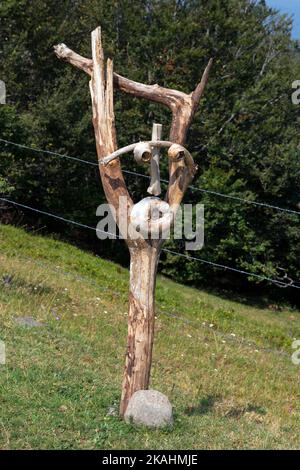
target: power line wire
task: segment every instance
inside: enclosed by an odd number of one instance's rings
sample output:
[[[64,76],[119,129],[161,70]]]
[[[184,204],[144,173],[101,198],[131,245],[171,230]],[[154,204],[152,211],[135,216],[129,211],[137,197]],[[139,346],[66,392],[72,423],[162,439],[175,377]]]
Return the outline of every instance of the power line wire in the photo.
[[[187,255],[164,248],[162,251],[191,260],[193,260],[216,267],[217,268],[232,271],[244,275],[255,277],[258,279],[270,282],[278,286],[287,288],[288,287],[300,289],[300,286],[294,284],[288,283],[257,274],[220,264],[216,263],[200,258]],[[98,229],[69,219],[67,219],[57,215],[28,206],[6,198],[0,197],[0,200],[32,211],[44,215],[55,218],[55,219],[79,226],[83,228],[92,230],[98,232],[105,233],[114,237],[115,239],[120,238],[115,234]]]
[[[105,233],[114,237],[115,238],[119,238],[116,234],[112,234],[112,233],[101,230],[72,220],[64,218],[60,216],[28,206],[8,199],[6,198],[0,197],[0,201],[1,200],[8,203],[36,212],[56,219],[62,221],[79,226],[83,228],[92,230],[97,232],[104,233]]]
[[[168,249],[164,249],[162,250],[171,254],[187,258],[187,259],[201,262],[205,264],[213,265],[213,266],[221,269],[228,270],[242,274],[255,277],[261,280],[265,280],[271,282],[272,282],[282,287],[293,287],[299,289],[300,289],[300,286],[288,283],[284,283],[284,282],[279,280],[275,280],[265,276],[231,267],[217,263],[211,262],[202,258],[195,257],[181,253],[176,252]]]
[[[71,160],[80,162],[81,163],[89,164],[94,166],[98,166],[98,164],[96,163],[85,160],[67,155],[58,153],[59,152],[53,152],[53,151],[30,147],[25,145],[16,143],[11,141],[0,138],[0,141],[6,143],[4,144],[16,146],[20,148],[33,151],[39,153],[43,153]]]
[[[249,200],[236,196],[221,193],[217,191],[200,188],[193,186],[189,186],[188,189],[205,193],[215,196],[229,199],[248,204],[280,211],[295,215],[300,216],[300,211],[296,211],[291,209],[288,209],[266,203]],[[16,146],[25,149],[40,153],[43,153],[87,164],[94,166],[98,166],[97,163],[66,155],[51,151],[37,148],[33,148],[25,145],[16,143],[5,139],[0,138],[0,141],[6,144]],[[150,179],[149,175],[145,175],[137,172],[127,170],[123,170],[124,173],[137,177],[141,177],[143,178]],[[161,178],[161,182],[168,184],[168,180],[162,179]]]

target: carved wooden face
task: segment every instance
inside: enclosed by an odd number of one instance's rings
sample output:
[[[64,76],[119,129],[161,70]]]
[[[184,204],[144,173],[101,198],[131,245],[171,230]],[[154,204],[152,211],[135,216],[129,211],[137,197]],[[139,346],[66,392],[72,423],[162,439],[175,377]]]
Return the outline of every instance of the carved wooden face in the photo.
[[[151,180],[147,192],[152,196],[157,197],[161,194],[160,169],[160,151],[162,147],[168,148],[169,168],[174,174],[174,165],[185,165],[189,167],[190,171],[194,168],[194,164],[192,158],[187,150],[182,146],[169,141],[162,141],[162,125],[158,123],[153,123],[151,141],[145,141],[136,143],[117,150],[102,160],[101,164],[107,165],[115,159],[128,152],[133,152],[133,157],[138,165],[150,165],[150,170]],[[146,198],[147,204],[151,204],[150,198]],[[190,157],[191,163],[189,166],[188,156]],[[179,162],[183,159],[183,163]],[[187,161],[184,160],[187,156]]]

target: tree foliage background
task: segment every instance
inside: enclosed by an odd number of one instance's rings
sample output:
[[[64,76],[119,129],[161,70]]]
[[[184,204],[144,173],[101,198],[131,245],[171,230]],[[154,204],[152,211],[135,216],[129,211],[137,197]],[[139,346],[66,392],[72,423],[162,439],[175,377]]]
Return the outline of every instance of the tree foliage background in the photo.
[[[268,7],[264,1],[242,0],[110,0],[3,0],[0,4],[0,78],[6,82],[8,104],[0,106],[0,138],[26,145],[74,156],[95,162],[96,156],[87,75],[56,59],[52,45],[62,42],[83,55],[90,57],[90,32],[98,25],[102,26],[105,55],[113,58],[115,70],[132,79],[191,92],[198,82],[209,58],[214,57],[214,64],[208,85],[188,137],[187,145],[200,169],[194,183],[196,187],[300,211],[299,108],[291,103],[292,82],[300,77],[299,45],[290,39],[291,21]],[[221,197],[189,189],[184,202],[202,202],[205,206],[205,245],[201,252],[192,254],[207,260],[278,279],[300,283],[300,220],[298,216]],[[96,208],[104,199],[97,168],[5,144],[0,141],[0,194],[8,194],[15,200],[90,225],[97,225]],[[119,147],[150,136],[153,121],[163,123],[166,138],[171,119],[169,111],[155,104],[136,99],[115,91],[115,108]],[[198,285],[215,286],[241,289],[266,288],[266,283],[174,256],[163,255],[160,270],[176,279]],[[40,218],[25,210],[22,223],[46,228],[112,259],[126,263],[129,257],[122,242],[99,242],[93,233],[46,218]],[[146,195],[147,180],[126,175],[127,183],[135,201]],[[147,173],[147,169],[135,168],[132,159],[124,159],[124,168]],[[168,241],[169,247],[184,251],[184,242]],[[277,289],[277,296],[292,297],[292,289]],[[12,211],[5,204],[1,212],[4,221]],[[168,178],[166,163],[161,176]]]

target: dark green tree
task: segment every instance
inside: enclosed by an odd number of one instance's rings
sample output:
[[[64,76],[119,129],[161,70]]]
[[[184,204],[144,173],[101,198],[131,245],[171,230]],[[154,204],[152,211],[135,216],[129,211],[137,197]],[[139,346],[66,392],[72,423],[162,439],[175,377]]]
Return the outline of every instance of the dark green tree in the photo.
[[[291,20],[268,7],[265,1],[243,0],[150,0],[146,1],[62,0],[6,0],[0,4],[0,78],[6,82],[8,105],[0,105],[0,138],[37,148],[78,157],[96,163],[87,77],[57,61],[52,50],[53,45],[63,41],[83,55],[90,57],[90,31],[100,24],[103,31],[106,55],[114,58],[115,69],[129,78],[151,84],[156,83],[186,91],[194,89],[210,56],[214,56],[214,65],[207,88],[188,138],[187,145],[199,166],[199,174],[193,185],[200,190],[189,190],[186,202],[202,202],[205,206],[205,245],[201,252],[192,254],[205,259],[277,279],[300,281],[299,249],[300,229],[298,216],[203,192],[209,190],[244,199],[295,210],[300,209],[299,108],[291,103],[292,82],[300,77],[299,43],[291,40]],[[95,209],[104,200],[96,167],[61,159],[54,156],[7,145],[0,141],[0,174],[14,189],[12,195],[15,199],[91,225],[96,225]],[[170,111],[115,92],[117,128],[120,146],[150,137],[152,121],[162,122],[166,137]],[[210,268],[198,262],[192,262],[168,255],[163,258],[161,265],[164,273],[196,284],[256,287],[258,280]],[[108,256],[123,261],[119,242],[100,244],[91,233],[42,219],[49,229],[81,242],[86,242],[100,253],[103,247]],[[146,193],[147,180],[128,175],[129,188],[135,199]],[[169,247],[184,250],[184,243],[169,242]],[[277,289],[280,295],[291,295],[291,290]],[[163,179],[168,175],[165,161],[162,166]],[[31,222],[37,219],[26,212],[26,216]],[[142,170],[133,167],[131,158],[129,170]]]

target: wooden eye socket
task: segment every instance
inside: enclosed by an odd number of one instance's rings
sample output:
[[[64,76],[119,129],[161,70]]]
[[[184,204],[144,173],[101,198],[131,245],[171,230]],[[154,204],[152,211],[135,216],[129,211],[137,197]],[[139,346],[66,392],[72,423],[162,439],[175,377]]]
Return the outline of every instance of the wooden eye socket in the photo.
[[[139,164],[148,163],[150,162],[152,156],[151,149],[150,145],[147,143],[141,142],[135,146],[134,151],[134,157],[135,161]]]
[[[151,152],[146,151],[144,152],[143,153],[141,158],[144,163],[146,163],[150,162],[151,158],[152,157]]]
[[[179,161],[184,159],[185,157],[185,152],[183,148],[179,145],[178,144],[174,144],[169,148],[168,153],[169,158],[173,161]]]
[[[174,159],[174,160],[178,161],[184,159],[185,154],[184,151],[180,151]]]

